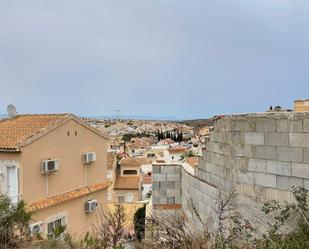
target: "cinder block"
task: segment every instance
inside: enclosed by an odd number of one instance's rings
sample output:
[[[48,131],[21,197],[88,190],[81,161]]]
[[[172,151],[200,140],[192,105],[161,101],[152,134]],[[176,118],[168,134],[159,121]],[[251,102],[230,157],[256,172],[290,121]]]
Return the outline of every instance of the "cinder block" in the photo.
[[[244,135],[244,142],[245,144],[258,145],[264,145],[264,133],[252,132],[245,132]]]
[[[223,154],[213,153],[215,152],[210,152],[211,155],[210,156],[211,159],[210,160],[212,163],[220,165],[224,165],[224,156]]]
[[[233,130],[234,131],[230,131],[225,133],[226,135],[226,141],[230,142],[231,143],[244,143],[244,137],[242,132]]]
[[[220,166],[221,165],[216,165],[211,163],[207,163],[207,169],[206,167],[207,172],[212,173],[218,176],[223,177],[224,177],[225,173],[224,167]]]
[[[245,120],[236,120],[235,123],[235,130],[238,131],[255,131],[255,124],[252,122]]]
[[[277,176],[277,188],[281,190],[290,191],[291,191],[291,187],[294,186],[296,187],[299,186],[303,187],[304,185],[304,180],[302,178],[290,177],[281,176]]]
[[[152,165],[152,173],[155,174],[160,173],[160,167],[162,166]]]
[[[262,186],[259,186],[255,185],[254,187],[255,195],[255,199],[261,202],[264,202],[266,199],[266,187]]]
[[[159,203],[162,204],[167,204],[167,198],[165,197],[161,197],[163,198],[159,198]]]
[[[163,182],[159,182],[159,187],[161,188],[170,189],[175,188],[175,182],[173,181],[161,181]],[[153,187],[154,189],[154,185],[152,185]]]
[[[246,157],[251,158],[249,157],[254,157],[256,152],[256,147],[253,145],[247,145],[239,144],[235,144],[234,148],[232,149],[235,149],[236,156],[239,157]]]
[[[272,119],[266,118],[261,118],[256,121],[256,131],[267,132],[272,132],[276,131],[276,121]]]
[[[278,120],[277,121],[277,132],[302,132],[302,120],[293,120],[283,119],[285,120],[280,119]]]
[[[255,196],[254,185],[252,184],[243,184],[243,194],[246,196],[252,197]]]
[[[295,147],[300,147],[309,148],[309,133],[290,133],[289,136],[289,140],[290,146]]]
[[[152,195],[152,204],[160,204],[160,198],[156,196]]]
[[[277,199],[279,203],[283,204],[283,203],[287,202],[290,203],[291,201],[291,193],[288,191],[284,191],[278,190],[277,193],[278,199]]]
[[[276,132],[278,133],[265,133],[265,143],[266,145],[281,146],[288,146],[289,138],[289,133],[282,133]]]
[[[303,122],[303,132],[309,132],[309,119],[304,119]]]
[[[248,170],[248,163],[249,159],[248,158],[240,157],[236,157],[236,168],[240,170],[245,172],[246,171]]]
[[[221,142],[221,143],[225,142],[225,133],[221,131],[220,132],[218,131],[213,131],[211,134],[211,141],[217,142]]]
[[[292,176],[303,178],[309,178],[309,164],[299,163],[293,163],[292,161]]]
[[[268,160],[276,159],[276,147],[274,146],[256,146],[256,153],[255,157],[259,159],[270,159]]]
[[[243,194],[244,192],[244,184],[240,183],[238,183],[235,188],[236,193],[239,194]],[[249,184],[249,186],[254,186],[250,184]]]
[[[266,173],[266,160],[260,159],[249,159],[248,164],[248,170],[252,172],[255,172]]]
[[[260,173],[254,173],[254,180],[255,184],[260,186],[267,187],[276,188],[276,177],[277,176],[268,174]]]
[[[180,196],[180,190],[172,189],[167,189],[166,191],[166,195],[167,197],[171,197]]]
[[[278,193],[277,189],[270,188],[266,188],[266,201],[268,201],[277,200],[278,196],[277,197]]]
[[[152,182],[152,187],[153,191],[154,189],[158,189],[160,185],[160,182]]]
[[[174,172],[178,174],[181,174],[181,169],[183,168],[179,165],[175,166],[174,167]]]
[[[288,147],[277,147],[277,159],[280,161],[287,161],[298,162],[302,162],[303,160],[303,150],[302,148]],[[308,154],[308,160],[309,158],[309,152]]]
[[[309,180],[308,179],[304,179],[304,188],[308,190],[309,190]]]
[[[153,182],[158,181],[166,181],[167,179],[166,174],[153,174],[152,176],[152,180]]]
[[[161,173],[174,173],[174,166],[168,165],[163,165],[165,166],[161,166]]]
[[[309,163],[309,149],[305,148],[307,149],[304,149],[304,162]]]
[[[180,181],[180,174],[167,174],[167,181]]]
[[[268,160],[267,163],[267,173],[278,175],[289,176],[291,176],[291,164],[290,162],[286,162],[276,161]]]
[[[207,147],[206,147],[208,151],[214,152],[217,153],[221,153],[221,154],[223,153],[222,148],[224,145],[222,143],[212,142],[210,143],[209,143]]]
[[[241,183],[249,184],[253,184],[254,180],[254,177],[252,172],[242,173],[244,172],[238,171],[238,182]]]

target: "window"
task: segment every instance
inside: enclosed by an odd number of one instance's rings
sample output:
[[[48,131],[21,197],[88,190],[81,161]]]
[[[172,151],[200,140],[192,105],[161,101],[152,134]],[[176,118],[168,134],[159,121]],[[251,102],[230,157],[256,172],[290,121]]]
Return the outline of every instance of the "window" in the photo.
[[[61,217],[47,224],[47,235],[49,239],[51,239],[62,238],[63,234],[62,227],[65,226],[65,217]]]
[[[149,154],[147,154],[147,157],[150,158],[154,158],[155,156],[155,154],[153,153]]]
[[[111,201],[112,199],[112,193],[108,193],[108,201]]]
[[[126,202],[133,202],[133,193],[127,193],[126,196]]]
[[[137,170],[123,170],[123,175],[137,175]]]
[[[124,203],[125,201],[125,196],[118,196],[118,203]]]
[[[110,171],[107,171],[107,179],[112,179],[112,171],[108,170]]]

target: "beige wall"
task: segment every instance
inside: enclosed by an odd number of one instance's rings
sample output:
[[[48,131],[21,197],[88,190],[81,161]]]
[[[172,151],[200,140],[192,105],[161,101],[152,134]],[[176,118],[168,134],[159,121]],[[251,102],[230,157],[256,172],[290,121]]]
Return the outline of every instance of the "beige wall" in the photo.
[[[19,162],[19,191],[25,201],[28,203],[41,200],[86,186],[90,186],[105,181],[107,172],[107,140],[72,119],[33,142],[22,149],[22,152],[8,153],[0,152],[0,160],[13,160]],[[86,214],[84,211],[84,205],[87,200],[92,199],[97,199],[105,209],[107,206],[107,190],[102,190],[95,193],[49,207],[36,212],[33,218],[36,221],[45,221],[59,213],[67,213],[68,229],[74,234],[78,236],[87,231],[91,231],[91,223],[95,222],[95,214]],[[60,163],[59,167],[59,171],[46,175],[41,174],[41,168],[42,160],[58,159]],[[83,152],[96,152],[96,161],[88,165],[84,165],[83,160]],[[47,229],[43,232],[46,233]]]
[[[294,110],[297,112],[309,112],[309,100],[305,100],[303,101],[295,101],[294,104]]]
[[[71,120],[44,136],[30,144],[23,149],[22,164],[24,171],[22,176],[24,184],[22,190],[23,197],[27,202],[31,202],[72,190],[85,186],[103,182],[106,178],[106,161],[107,141],[90,130],[84,127],[73,120]],[[41,165],[42,161],[47,159],[58,159],[60,163],[59,171],[46,175],[41,175]],[[84,165],[82,155],[86,152],[96,152],[97,156],[97,160],[89,165]],[[77,135],[75,137],[75,131],[77,131]],[[68,137],[67,132],[71,132]]]
[[[47,221],[55,215],[64,213],[68,213],[66,218],[67,222],[67,229],[73,236],[77,238],[81,238],[87,231],[92,232],[92,224],[97,224],[97,220],[98,210],[92,213],[85,213],[84,209],[84,205],[87,200],[92,200],[97,199],[104,211],[107,207],[107,190],[103,190],[77,199],[65,202],[61,204],[50,207],[36,212],[33,217],[33,223],[40,221],[45,222],[44,227],[44,233],[48,232],[47,231]]]
[[[118,197],[119,195],[124,196],[126,196],[127,193],[133,193],[133,202],[137,202],[141,200],[140,194],[141,196],[141,194],[139,190],[114,190],[113,198],[112,201],[114,202],[118,202]]]

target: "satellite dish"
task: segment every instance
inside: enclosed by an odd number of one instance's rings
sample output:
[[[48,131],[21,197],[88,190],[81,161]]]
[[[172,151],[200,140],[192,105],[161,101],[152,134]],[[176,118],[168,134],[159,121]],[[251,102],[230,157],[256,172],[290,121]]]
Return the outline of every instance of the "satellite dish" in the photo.
[[[17,115],[16,107],[13,105],[11,104],[7,106],[7,110],[9,117],[13,117]]]

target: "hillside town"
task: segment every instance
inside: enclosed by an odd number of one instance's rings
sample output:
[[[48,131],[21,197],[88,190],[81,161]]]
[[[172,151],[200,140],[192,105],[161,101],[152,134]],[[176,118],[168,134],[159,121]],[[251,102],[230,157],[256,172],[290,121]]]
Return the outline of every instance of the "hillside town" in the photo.
[[[109,121],[82,119],[72,114],[17,114],[14,106],[8,106],[8,117],[0,120],[0,194],[7,197],[15,205],[24,200],[28,210],[35,213],[29,224],[29,235],[32,237],[38,234],[44,238],[54,239],[63,237],[65,232],[57,233],[57,227],[62,226],[77,238],[81,238],[90,231],[96,220],[98,210],[116,210],[119,204],[125,207],[124,212],[127,218],[123,225],[125,231],[130,240],[136,236],[135,215],[136,211],[144,207],[146,211],[144,221],[146,238],[153,240],[155,235],[147,229],[147,220],[151,214],[162,218],[165,212],[171,213],[182,210],[189,219],[196,220],[188,203],[183,201],[191,197],[195,199],[196,210],[203,218],[214,214],[209,210],[211,203],[217,202],[214,192],[214,187],[226,189],[225,184],[231,180],[225,172],[233,163],[224,166],[226,161],[221,152],[230,129],[235,131],[229,139],[229,146],[234,146],[233,142],[239,132],[244,132],[244,140],[240,140],[247,146],[257,146],[254,153],[243,149],[237,149],[237,161],[249,163],[250,170],[237,173],[238,184],[244,188],[238,193],[246,195],[250,184],[250,174],[256,174],[255,184],[266,187],[266,200],[292,201],[284,196],[292,190],[284,187],[285,193],[281,188],[287,184],[282,177],[297,184],[301,181],[301,187],[308,186],[307,180],[302,180],[307,177],[308,149],[302,149],[298,153],[298,147],[308,147],[307,137],[300,141],[290,135],[290,141],[285,142],[283,135],[293,132],[309,132],[309,106],[308,101],[296,100],[294,106],[295,110],[270,109],[265,113],[235,116],[225,115],[215,116],[214,126],[203,126],[197,131],[186,125],[168,122],[153,121],[113,120]],[[112,123],[116,130],[112,136],[110,132],[104,134],[106,123]],[[292,165],[292,173],[285,173],[284,165],[294,160],[299,163]],[[271,150],[274,146],[278,146],[277,157],[272,157]],[[250,119],[262,122],[252,126],[246,126]],[[268,177],[277,175],[277,184],[273,185]],[[267,165],[267,171],[261,175],[264,160]],[[227,126],[230,119],[236,120],[235,126]],[[271,128],[273,118],[277,122],[277,128]],[[251,196],[262,195],[257,190],[253,190]],[[277,188],[281,189],[274,197],[273,193]],[[200,188],[194,189],[199,180]],[[249,159],[255,155],[257,159]],[[260,173],[261,179],[257,178]]]
[[[29,0],[25,1],[1,1],[0,8],[0,249],[309,249],[309,15],[309,0],[215,1],[211,0],[125,1],[91,0],[58,0],[48,1]]]

